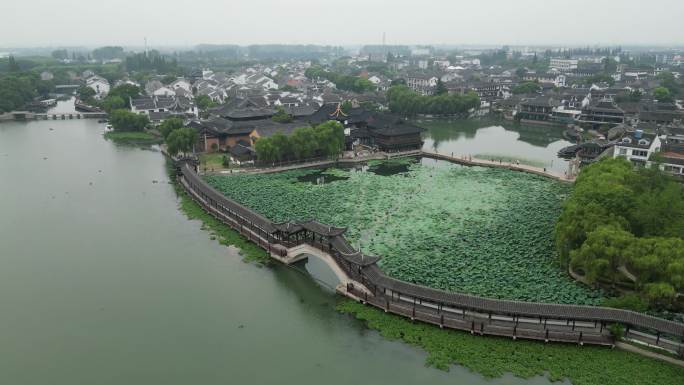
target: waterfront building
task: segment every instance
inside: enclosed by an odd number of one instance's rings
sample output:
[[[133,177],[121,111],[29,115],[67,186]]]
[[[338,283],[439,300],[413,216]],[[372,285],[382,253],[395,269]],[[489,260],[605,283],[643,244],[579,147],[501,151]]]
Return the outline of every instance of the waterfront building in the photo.
[[[647,133],[640,129],[638,129],[631,132],[627,132],[623,138],[615,144],[613,157],[623,157],[627,159],[637,166],[646,166],[652,155],[660,150],[661,144],[659,136],[655,133]]]
[[[559,106],[561,104],[557,100],[549,96],[540,96],[535,98],[522,100],[519,104],[516,117],[521,120],[544,121],[549,121],[553,112],[554,108]]]
[[[612,102],[607,100],[602,100],[595,104],[590,104],[582,108],[582,112],[578,120],[578,123],[589,128],[597,128],[604,125],[613,126],[624,122],[625,112]]]
[[[93,75],[86,80],[86,86],[89,87],[95,91],[95,98],[102,99],[106,97],[110,90],[110,84],[106,79],[96,75]]]

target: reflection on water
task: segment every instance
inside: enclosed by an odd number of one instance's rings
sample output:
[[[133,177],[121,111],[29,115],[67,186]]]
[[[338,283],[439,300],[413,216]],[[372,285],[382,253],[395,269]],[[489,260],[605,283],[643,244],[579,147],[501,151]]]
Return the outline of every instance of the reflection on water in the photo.
[[[368,171],[381,176],[390,176],[402,173],[405,173],[409,171],[409,167],[412,162],[408,159],[397,161],[388,161],[375,164],[368,167]]]
[[[311,183],[315,185],[319,185],[329,183],[340,180],[345,180],[349,177],[333,175],[329,173],[330,168],[321,169],[315,170],[304,175],[297,177],[298,182],[304,182]]]
[[[559,127],[524,125],[517,125],[510,122],[479,120],[420,120],[417,124],[428,129],[424,134],[424,149],[449,154],[478,156],[486,158],[518,159],[522,162],[549,168],[559,172],[567,171],[567,162],[557,156],[558,150],[572,144],[562,137],[563,129]]]
[[[335,274],[331,268],[322,260],[314,256],[310,256],[294,264],[294,267],[299,271],[307,275],[323,290],[327,292],[334,293],[336,288],[340,283],[340,279]]]

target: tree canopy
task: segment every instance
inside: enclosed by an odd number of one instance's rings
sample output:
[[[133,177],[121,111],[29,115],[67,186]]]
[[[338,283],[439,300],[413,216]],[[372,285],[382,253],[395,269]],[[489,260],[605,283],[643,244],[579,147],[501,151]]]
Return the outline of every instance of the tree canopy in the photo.
[[[54,81],[43,81],[35,72],[19,72],[17,73],[11,73],[0,77],[0,113],[23,109],[29,103],[39,96],[45,96],[54,91]]]
[[[295,129],[292,134],[288,136],[280,132],[277,132],[269,137],[259,138],[254,145],[258,160],[270,162],[276,161],[297,160],[320,156],[336,156],[340,154],[344,148],[344,128],[338,121],[329,121],[314,127],[303,127]]]
[[[335,84],[338,89],[343,90],[351,91],[359,93],[375,90],[376,86],[367,79],[357,76],[346,75],[328,71],[321,67],[317,66],[312,66],[305,71],[305,76],[311,79],[321,78],[326,79]]]
[[[272,116],[272,120],[276,122],[283,123],[288,123],[293,121],[293,116],[287,113],[283,108],[279,106],[277,109],[276,113]]]
[[[183,121],[179,118],[170,118],[163,121],[159,126],[159,130],[163,138],[165,139],[175,130],[183,127]]]
[[[191,128],[184,127],[182,128],[178,128],[169,133],[165,140],[167,147],[167,151],[174,156],[180,153],[187,153],[192,151],[198,139],[198,135],[197,131]]]
[[[535,93],[541,90],[541,87],[537,82],[529,81],[517,85],[512,88],[511,91],[514,94],[524,94]]]
[[[653,89],[653,97],[660,102],[670,102],[674,100],[674,99],[669,89],[661,86]]]
[[[149,123],[149,120],[147,116],[142,114],[137,114],[124,109],[118,109],[112,111],[109,115],[109,120],[114,130],[119,131],[143,131]]]
[[[626,268],[637,277],[637,289],[655,308],[671,304],[672,292],[684,291],[684,190],[681,185],[656,167],[636,169],[626,160],[618,158],[604,160],[586,167],[577,179],[573,192],[564,204],[563,211],[556,225],[556,242],[562,263],[584,272],[590,282],[604,281],[614,284],[626,278],[620,268]]]
[[[463,114],[474,108],[478,108],[481,104],[478,95],[472,92],[464,95],[454,94],[445,94],[430,96],[424,96],[417,93],[404,86],[392,86],[387,94],[389,101],[389,107],[392,112],[406,116],[414,116],[418,114],[448,115]]]

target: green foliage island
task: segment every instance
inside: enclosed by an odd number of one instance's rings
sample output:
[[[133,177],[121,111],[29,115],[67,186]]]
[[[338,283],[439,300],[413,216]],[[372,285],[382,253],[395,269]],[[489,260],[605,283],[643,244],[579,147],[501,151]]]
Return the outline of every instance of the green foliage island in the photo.
[[[679,183],[655,167],[635,169],[631,163],[621,158],[603,160],[585,168],[577,179],[573,192],[565,203],[556,228],[556,241],[562,263],[582,273],[590,283],[604,283],[617,294],[628,293],[635,289],[626,300],[613,302],[612,305],[641,310],[647,305],[654,309],[669,308],[675,306],[676,295],[684,290],[684,191]]]

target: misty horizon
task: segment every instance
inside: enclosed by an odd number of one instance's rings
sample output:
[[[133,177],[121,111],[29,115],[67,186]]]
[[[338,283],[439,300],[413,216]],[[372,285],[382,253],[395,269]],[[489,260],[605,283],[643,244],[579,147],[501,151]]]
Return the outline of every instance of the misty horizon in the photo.
[[[124,0],[116,4],[98,4],[96,9],[83,0],[66,0],[61,2],[37,1],[8,4],[0,29],[0,35],[13,37],[0,40],[1,47],[90,47],[108,45],[142,47],[146,38],[150,47],[190,47],[200,44],[233,44],[237,45],[272,44],[351,46],[383,43],[383,33],[387,45],[510,46],[595,46],[599,45],[662,46],[683,45],[684,27],[678,19],[684,12],[684,2],[671,0],[604,2],[581,0],[568,7],[559,7],[540,0],[523,0],[514,2],[494,1],[481,4],[447,4],[434,0],[427,0],[418,4],[404,0],[387,3],[350,0],[343,4],[328,1],[296,0],[285,4],[271,0],[259,0],[226,4],[216,0],[197,0],[192,9],[179,9],[176,5],[155,0],[142,3]],[[51,29],[25,27],[31,25],[49,25]]]

